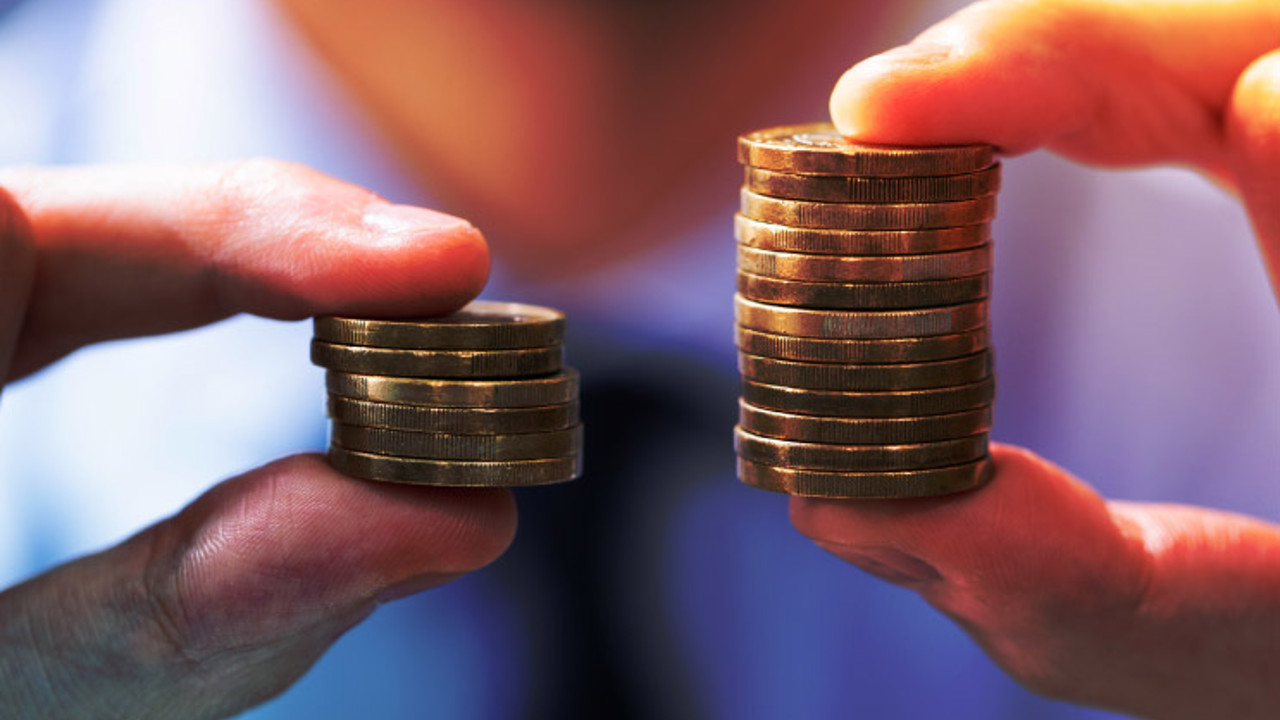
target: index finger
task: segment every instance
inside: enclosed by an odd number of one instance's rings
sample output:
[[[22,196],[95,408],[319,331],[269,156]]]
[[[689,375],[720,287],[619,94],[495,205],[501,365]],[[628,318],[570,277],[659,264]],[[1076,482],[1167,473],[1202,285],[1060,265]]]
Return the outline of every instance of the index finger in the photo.
[[[1011,154],[1046,146],[1081,161],[1110,165],[1189,162],[1221,175],[1227,162],[1221,117],[1237,78],[1252,61],[1274,47],[1280,32],[1280,4],[1270,0],[990,0],[973,5],[925,31],[911,44],[865,60],[845,73],[831,95],[831,112],[836,126],[845,134],[867,142],[913,145],[987,142]]]
[[[9,377],[21,377],[85,344],[113,338],[167,332],[196,326],[244,312],[285,320],[338,312],[372,316],[437,315],[455,310],[477,294],[487,278],[489,257],[482,235],[463,219],[421,208],[391,204],[373,193],[299,166],[274,161],[256,160],[194,167],[96,167],[0,170],[0,186],[9,190],[29,220],[38,265]]]

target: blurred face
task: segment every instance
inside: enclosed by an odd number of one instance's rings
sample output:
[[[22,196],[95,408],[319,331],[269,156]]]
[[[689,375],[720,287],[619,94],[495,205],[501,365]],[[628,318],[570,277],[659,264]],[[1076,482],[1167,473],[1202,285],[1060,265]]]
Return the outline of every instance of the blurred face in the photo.
[[[760,126],[825,118],[827,95],[839,74],[860,57],[880,47],[908,4],[852,0],[657,2],[593,3],[514,0],[371,0],[279,0],[285,11],[397,146],[407,166],[422,179],[441,209],[468,217],[483,230],[500,258],[515,272],[553,278],[588,271],[676,237],[690,224],[730,203],[741,173],[734,160],[734,135]]]

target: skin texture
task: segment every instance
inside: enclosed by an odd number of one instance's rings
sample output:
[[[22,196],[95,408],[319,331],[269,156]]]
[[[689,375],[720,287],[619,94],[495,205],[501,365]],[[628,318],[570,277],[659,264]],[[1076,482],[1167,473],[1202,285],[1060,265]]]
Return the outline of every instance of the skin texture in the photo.
[[[915,590],[962,626],[1015,678],[1041,694],[1155,718],[1273,718],[1280,710],[1280,659],[1280,529],[1256,519],[1193,507],[1106,501],[1067,472],[1015,447],[995,446],[996,478],[986,489],[954,498],[905,502],[791,501],[792,522],[819,545],[863,569]],[[914,43],[862,62],[843,75],[830,97],[833,120],[844,133],[862,141],[913,145],[990,141],[1009,154],[1045,147],[1082,161],[1114,167],[1176,162],[1193,165],[1237,191],[1248,208],[1275,288],[1280,274],[1280,50],[1280,6],[1272,2],[1146,1],[1041,2],[1007,0],[979,3],[926,31]]]
[[[74,561],[0,594],[0,707],[12,718],[224,718],[276,695],[295,680],[344,632],[386,601],[447,582],[496,558],[510,543],[517,523],[510,492],[395,486],[355,481],[337,474],[318,456],[289,457],[217,485],[189,507],[109,550]],[[33,371],[87,342],[192,327],[243,311],[289,320],[323,312],[399,315],[442,314],[464,304],[481,289],[488,271],[488,251],[480,234],[464,220],[423,209],[390,205],[373,194],[302,168],[265,160],[190,168],[84,168],[0,171],[0,289],[0,376],[12,379]]]

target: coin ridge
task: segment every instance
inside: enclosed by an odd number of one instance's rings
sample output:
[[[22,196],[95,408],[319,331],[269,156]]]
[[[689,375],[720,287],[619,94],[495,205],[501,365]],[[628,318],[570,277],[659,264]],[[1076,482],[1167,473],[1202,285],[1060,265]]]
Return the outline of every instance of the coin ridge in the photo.
[[[921,230],[862,230],[819,228],[800,228],[756,220],[735,212],[734,221],[734,235],[739,244],[769,250],[835,255],[904,255],[961,250],[990,242],[992,238],[990,223]]]
[[[735,319],[739,325],[770,333],[832,339],[883,339],[957,334],[986,325],[988,306],[985,300],[959,305],[920,309],[855,311],[847,310],[818,310],[758,303],[735,293]]]
[[[951,252],[894,256],[865,256],[821,255],[767,250],[738,245],[738,267],[741,271],[776,279],[818,282],[863,282],[898,283],[955,279],[987,273],[992,269],[992,245],[988,243],[976,247]]]
[[[330,394],[328,401],[328,416],[338,422],[351,425],[423,432],[470,434],[509,434],[525,432],[543,432],[566,429],[580,422],[579,402],[575,400],[553,405],[508,408],[420,406],[372,401]]]
[[[326,373],[326,385],[329,392],[344,397],[422,407],[493,408],[516,408],[563,404],[579,397],[580,376],[574,368],[566,366],[558,373],[549,376],[517,379],[479,380],[420,378],[406,378],[330,371]]]
[[[949,175],[978,171],[994,164],[994,148],[989,145],[971,145],[916,147],[892,146],[851,143],[838,133],[829,122],[774,127],[745,134],[738,137],[738,160],[744,165],[804,174],[866,176],[884,176]]]
[[[991,431],[994,409],[989,405],[963,411],[938,415],[893,418],[827,417],[788,413],[755,406],[740,398],[739,403],[739,426],[757,435],[798,441],[831,444],[900,444],[925,442],[965,436]]]
[[[313,339],[311,346],[312,363],[328,369],[352,373],[405,377],[448,378],[515,378],[553,373],[561,369],[563,350],[561,346],[492,350],[417,350],[382,348],[335,344]]]
[[[876,499],[890,499],[937,496],[971,490],[985,485],[994,475],[994,465],[988,456],[973,462],[954,466],[922,470],[870,473],[843,473],[793,469],[755,463],[737,458],[737,474],[743,483],[760,489],[807,497]]]
[[[737,275],[737,291],[746,298],[765,304],[805,307],[810,309],[863,310],[923,309],[937,306],[961,304],[987,299],[990,293],[990,272],[953,279],[905,282],[815,282],[767,277],[740,270]]]
[[[944,202],[969,199],[997,193],[1001,184],[1001,164],[997,162],[987,168],[973,172],[952,175],[932,176],[866,177],[825,175],[806,175],[750,166],[744,167],[744,186],[755,193],[771,197],[819,202],[868,203]]]
[[[991,404],[995,397],[995,382],[992,376],[974,383],[950,387],[902,391],[844,391],[803,389],[742,380],[742,398],[758,407],[809,416],[879,418],[927,416],[954,413]]]
[[[452,315],[435,318],[405,319],[372,319],[337,316],[319,316],[313,320],[314,338],[337,344],[406,349],[439,349],[478,350],[532,348],[562,344],[565,321],[563,313],[550,308],[520,303],[485,301],[474,301]],[[447,321],[469,312],[492,313],[506,318],[487,322],[480,318],[473,322]]]
[[[793,336],[755,330],[747,327],[736,326],[736,344],[741,351],[760,356],[805,362],[893,363],[898,362],[922,362],[947,359],[974,353],[989,346],[989,333],[986,326],[956,334],[939,336],[860,340],[829,339]]]
[[[865,230],[908,230],[937,229],[989,223],[995,216],[996,202],[994,195],[967,200],[933,203],[875,204],[826,203],[781,199],[760,195],[743,188],[740,192],[740,214],[748,218],[795,228]]]
[[[465,487],[511,487],[553,484],[572,480],[582,475],[582,456],[520,461],[446,461],[386,456],[349,450],[336,446],[330,446],[328,454],[329,463],[339,472],[368,480],[430,485]]]
[[[862,391],[910,390],[957,386],[977,382],[992,375],[993,357],[989,349],[970,355],[943,360],[914,363],[866,364],[838,363],[807,363],[739,353],[739,370],[743,378],[759,383],[804,389]]]
[[[870,472],[921,469],[961,464],[976,460],[988,454],[988,434],[984,433],[938,441],[895,445],[859,445],[814,443],[785,440],[757,435],[735,425],[735,450],[739,457],[753,462],[782,467],[850,472]]]
[[[572,456],[582,452],[583,426],[579,424],[567,429],[537,433],[483,434],[429,433],[347,425],[333,422],[331,433],[331,443],[346,449],[376,454],[408,458],[467,461],[505,461],[545,459]]]

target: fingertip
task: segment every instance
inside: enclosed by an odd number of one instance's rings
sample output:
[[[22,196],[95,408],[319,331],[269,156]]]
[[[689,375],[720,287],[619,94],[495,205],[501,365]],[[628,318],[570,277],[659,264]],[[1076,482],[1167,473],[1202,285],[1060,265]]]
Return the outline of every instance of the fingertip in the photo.
[[[1256,59],[1242,73],[1237,81],[1227,109],[1225,126],[1231,162],[1241,191],[1270,270],[1273,288],[1280,290],[1280,202],[1280,132],[1280,69],[1280,50],[1275,50]]]
[[[934,43],[911,43],[862,60],[844,73],[837,82],[831,94],[829,107],[833,124],[843,135],[863,142],[891,144],[927,144],[927,139],[936,132],[929,120],[929,108],[921,106],[936,101],[927,91],[939,81],[944,66],[955,52],[952,46]]]

